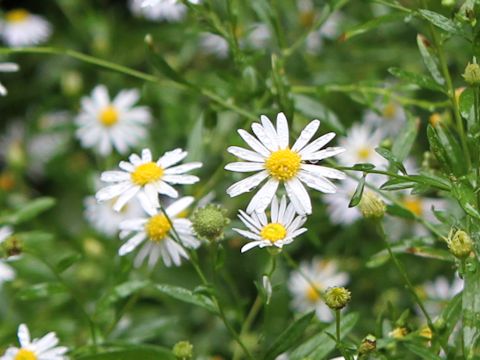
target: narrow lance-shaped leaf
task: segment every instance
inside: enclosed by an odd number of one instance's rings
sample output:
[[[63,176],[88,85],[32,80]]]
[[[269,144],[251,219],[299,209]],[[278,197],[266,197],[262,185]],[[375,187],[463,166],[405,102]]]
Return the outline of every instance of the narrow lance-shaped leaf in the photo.
[[[364,173],[360,180],[352,197],[348,206],[350,208],[357,206],[360,202],[363,194],[366,178],[366,174]]]
[[[405,168],[402,163],[391,151],[387,149],[382,147],[379,147],[375,149],[376,152],[390,162],[390,164],[400,171],[405,174],[407,173]]]
[[[202,307],[207,310],[213,313],[217,313],[217,309],[212,300],[208,297],[204,295],[200,294],[196,294],[189,290],[184,288],[171,285],[163,284],[153,286],[155,290],[181,301]]]
[[[351,28],[341,35],[341,40],[346,41],[357,36],[373,30],[385,24],[404,20],[405,15],[401,13],[393,13],[374,18],[374,19]]]
[[[445,89],[441,86],[430,77],[422,74],[415,73],[400,69],[400,68],[393,67],[388,69],[391,74],[399,79],[404,81],[410,84],[414,84],[422,88],[445,93]]]
[[[429,41],[422,35],[418,33],[417,38],[417,44],[425,65],[431,74],[433,78],[438,84],[443,85],[445,84],[445,80],[441,74],[438,67],[437,61],[434,55],[432,50],[431,50]]]
[[[419,11],[423,18],[424,18],[437,27],[443,30],[452,35],[457,35],[468,38],[462,28],[462,27],[457,24],[453,21],[444,16],[443,15],[433,11],[424,9],[420,9]]]
[[[401,162],[405,160],[409,154],[411,150],[417,135],[418,131],[418,120],[411,115],[411,114],[407,112],[407,123],[402,129],[399,135],[395,139],[392,148],[392,152],[396,159]]]

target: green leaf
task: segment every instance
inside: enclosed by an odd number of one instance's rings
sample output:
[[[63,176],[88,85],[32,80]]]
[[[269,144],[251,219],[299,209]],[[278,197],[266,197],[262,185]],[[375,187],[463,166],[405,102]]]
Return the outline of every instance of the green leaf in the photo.
[[[149,34],[146,40],[146,57],[148,62],[158,71],[163,75],[168,78],[176,82],[191,86],[178,72],[171,67],[168,63],[155,49],[153,44],[153,40]]]
[[[433,78],[437,83],[441,85],[445,85],[445,80],[441,74],[439,70],[436,58],[433,53],[432,49],[430,47],[429,42],[423,35],[419,34],[417,36],[417,44],[425,65],[431,74]]]
[[[423,18],[424,18],[437,27],[447,32],[452,35],[456,35],[464,37],[468,39],[465,32],[463,31],[462,27],[457,24],[453,21],[442,15],[436,12],[424,9],[420,9],[419,11]]]
[[[387,213],[393,216],[395,216],[410,220],[414,220],[415,218],[414,214],[412,214],[409,210],[395,204],[391,204],[387,205]]]
[[[375,165],[374,165],[370,163],[357,163],[351,167],[352,170],[365,171],[371,170],[375,168]]]
[[[187,147],[188,155],[187,159],[192,162],[201,160],[203,157],[204,133],[204,115],[202,112],[196,121],[194,126],[189,135],[187,143]]]
[[[474,106],[474,91],[472,88],[468,88],[463,90],[460,96],[459,101],[459,109],[462,117],[466,119],[469,126],[469,128],[475,123]]]
[[[367,22],[353,27],[345,32],[341,37],[342,40],[345,41],[349,40],[354,37],[375,29],[385,24],[394,22],[401,21],[405,18],[405,15],[397,12],[398,13],[393,13],[377,17]]]
[[[313,336],[292,351],[289,357],[289,360],[304,360],[305,358],[318,359],[324,359],[334,349],[336,345],[335,341],[330,338],[326,333],[335,333],[335,324],[331,324],[320,333]],[[348,335],[358,321],[359,317],[358,313],[350,313],[341,317],[340,329],[342,338]]]
[[[41,283],[30,286],[19,291],[17,295],[21,300],[34,300],[47,298],[52,296],[56,294],[63,293],[66,291],[64,286],[60,283],[56,282],[44,282],[46,283]]]
[[[380,189],[388,191],[394,191],[412,188],[417,184],[416,182],[409,179],[399,178],[393,178],[383,183],[380,187]]]
[[[389,163],[399,170],[403,173],[405,174],[407,173],[405,168],[402,163],[391,151],[387,149],[382,147],[379,147],[375,149],[377,153],[389,161]]]
[[[421,88],[427,89],[440,92],[445,93],[445,89],[441,86],[430,77],[424,75],[411,72],[400,69],[401,68],[392,67],[387,70],[392,74],[392,75],[408,83],[417,85]]]
[[[288,350],[294,346],[298,341],[301,337],[310,323],[313,316],[314,316],[315,312],[311,312],[296,320],[296,321],[285,329],[274,341],[266,351],[263,358],[266,360],[271,360],[275,359],[278,355]]]
[[[464,181],[457,181],[452,183],[452,194],[458,201],[461,206],[465,211],[469,215],[478,220],[480,220],[480,213],[477,209],[476,204],[476,194],[474,190],[468,182]]]
[[[34,218],[53,207],[57,201],[53,198],[49,197],[43,197],[31,201],[24,206],[13,214],[0,217],[0,224],[7,224],[16,225],[25,222]]]
[[[99,302],[96,308],[96,313],[99,314],[105,312],[109,309],[111,305],[145,288],[152,284],[148,281],[144,280],[131,280],[133,281],[128,281],[116,286],[107,293]]]
[[[78,356],[75,360],[174,360],[176,359],[171,352],[171,351],[165,348],[156,346],[148,345],[135,345],[129,347],[125,349],[118,349],[112,350],[102,351],[96,354]]]
[[[430,145],[430,149],[442,166],[445,173],[448,174],[452,173],[457,176],[462,176],[467,172],[467,168],[459,142],[452,136],[451,132],[440,124],[434,128],[430,124],[427,128],[427,135]]]
[[[171,285],[163,284],[153,286],[153,288],[162,293],[170,296],[181,301],[199,306],[213,313],[217,313],[217,308],[211,299],[205,295],[193,293],[193,292],[189,290],[184,288]]]
[[[433,353],[430,349],[426,347],[416,343],[411,343],[405,342],[405,347],[413,353],[418,356],[422,359],[429,360],[441,360],[442,358]]]
[[[362,197],[365,184],[366,176],[366,174],[364,174],[361,179],[360,179],[355,191],[355,192],[352,197],[348,206],[349,208],[357,206],[360,202]]]
[[[319,102],[307,96],[299,94],[294,94],[293,97],[295,104],[296,109],[301,113],[309,118],[314,119],[318,119],[322,121],[330,127],[334,131],[341,134],[345,134],[345,127],[341,123],[336,115],[329,109]]]
[[[68,255],[63,258],[57,263],[56,267],[57,273],[61,273],[68,269],[69,268],[74,264],[80,260],[82,259],[82,255],[78,253]]]

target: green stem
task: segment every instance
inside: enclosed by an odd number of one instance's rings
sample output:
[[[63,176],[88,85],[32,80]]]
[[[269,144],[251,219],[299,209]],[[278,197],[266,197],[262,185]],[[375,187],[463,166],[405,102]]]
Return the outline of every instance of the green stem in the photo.
[[[338,308],[336,311],[335,309],[336,327],[336,333],[337,343],[340,344],[341,340],[341,331],[340,327],[341,317],[341,312]]]

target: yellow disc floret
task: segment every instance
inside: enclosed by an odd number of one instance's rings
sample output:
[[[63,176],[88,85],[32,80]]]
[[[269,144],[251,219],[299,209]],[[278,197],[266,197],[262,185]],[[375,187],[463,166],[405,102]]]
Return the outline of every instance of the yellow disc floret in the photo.
[[[357,155],[359,159],[363,161],[368,160],[372,153],[372,149],[368,147],[361,147],[361,148],[357,150]]]
[[[268,240],[273,243],[279,240],[280,240],[284,239],[287,233],[287,231],[285,227],[281,224],[277,223],[270,223],[263,227],[263,228],[260,233],[260,235],[263,239]]]
[[[278,180],[282,181],[286,181],[291,179],[297,174],[300,169],[301,165],[301,157],[298,153],[293,151],[289,149],[283,149],[272,152],[265,162],[265,166],[270,175]]]
[[[6,21],[12,23],[16,23],[21,22],[25,20],[30,16],[29,12],[23,9],[13,9],[15,10],[8,11],[5,16]]]
[[[423,212],[423,208],[421,199],[419,198],[412,197],[408,197],[403,200],[403,205],[411,212],[417,216],[421,216]]]
[[[385,107],[383,110],[383,116],[388,120],[393,120],[396,114],[396,106],[393,102],[389,102]]]
[[[321,297],[318,289],[320,287],[316,285],[315,286],[309,285],[306,291],[306,295],[305,293],[307,300],[311,303],[315,303],[319,301]]]
[[[147,233],[150,240],[155,242],[159,242],[164,239],[167,234],[171,229],[171,225],[169,221],[163,214],[152,216],[145,226],[146,233]]]
[[[108,127],[112,126],[117,123],[119,119],[119,115],[117,110],[112,106],[111,105],[106,107],[101,111],[99,116],[99,120],[104,126]]]
[[[17,353],[14,359],[15,360],[37,360],[37,357],[35,353],[30,350],[21,348]]]
[[[158,180],[163,176],[164,172],[163,168],[159,166],[153,162],[149,162],[138,166],[136,168],[131,174],[131,178],[132,182],[138,185],[143,186],[149,183],[154,182]]]

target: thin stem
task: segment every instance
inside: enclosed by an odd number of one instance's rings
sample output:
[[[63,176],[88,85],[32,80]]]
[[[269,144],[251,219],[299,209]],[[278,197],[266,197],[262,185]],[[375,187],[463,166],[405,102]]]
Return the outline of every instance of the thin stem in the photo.
[[[480,121],[479,110],[480,112],[479,95],[479,88],[476,84],[473,88],[474,94],[474,118],[476,126],[477,129],[479,127]],[[480,155],[477,151],[475,154],[475,167],[476,183],[476,187],[479,188],[480,186]],[[480,191],[477,191],[477,209],[480,209]],[[480,140],[476,139],[477,147],[478,149],[478,145],[479,141]]]
[[[341,341],[341,332],[340,328],[341,316],[341,312],[338,308],[336,311],[335,309],[336,327],[336,333],[337,343],[339,344]]]

